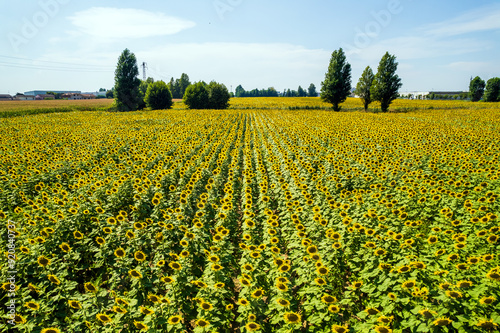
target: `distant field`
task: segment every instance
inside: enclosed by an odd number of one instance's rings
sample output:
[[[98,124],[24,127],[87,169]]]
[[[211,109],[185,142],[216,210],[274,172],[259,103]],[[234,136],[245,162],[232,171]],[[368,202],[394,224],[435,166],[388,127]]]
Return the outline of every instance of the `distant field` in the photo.
[[[112,106],[114,99],[98,99],[94,100],[55,100],[33,101],[4,101],[0,102],[0,118],[8,118],[33,114],[78,111],[108,111]],[[325,103],[319,98],[299,97],[290,98],[278,97],[266,97],[264,98],[232,98],[230,101],[230,109],[258,109],[287,110],[331,110],[331,104]],[[497,103],[473,103],[466,101],[433,101],[411,100],[398,99],[394,101],[391,106],[389,112],[407,112],[419,110],[446,109],[489,109],[498,107]],[[363,111],[363,105],[360,99],[356,98],[349,98],[342,105],[342,111]],[[187,109],[181,99],[175,99],[173,109],[178,110]],[[380,107],[379,103],[372,103],[368,111],[380,111]]]
[[[11,116],[7,113],[15,112],[15,116],[20,113],[24,114],[57,112],[57,110],[64,112],[75,110],[83,111],[88,110],[96,110],[108,108],[112,105],[114,99],[97,99],[93,100],[54,100],[32,101],[0,101],[0,118]]]

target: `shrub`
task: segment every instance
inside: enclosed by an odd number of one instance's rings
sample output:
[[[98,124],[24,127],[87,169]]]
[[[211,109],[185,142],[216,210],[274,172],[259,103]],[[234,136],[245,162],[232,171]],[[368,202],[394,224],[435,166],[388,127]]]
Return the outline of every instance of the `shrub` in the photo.
[[[147,106],[154,110],[165,109],[170,109],[173,103],[172,100],[172,95],[167,85],[164,81],[158,81],[153,83],[149,84],[146,94],[145,101]]]

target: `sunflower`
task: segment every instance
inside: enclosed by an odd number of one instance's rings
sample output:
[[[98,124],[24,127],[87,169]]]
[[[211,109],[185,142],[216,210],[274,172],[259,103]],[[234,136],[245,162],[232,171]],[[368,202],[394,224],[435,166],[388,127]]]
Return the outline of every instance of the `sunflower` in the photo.
[[[16,313],[14,317],[14,319],[13,319],[16,324],[25,324],[27,320],[23,316]],[[59,331],[57,332],[59,333]]]
[[[475,325],[483,329],[490,331],[496,330],[498,328],[498,324],[494,323],[493,320],[494,319],[485,320],[487,319],[480,319]]]
[[[243,298],[239,299],[237,303],[242,306],[246,306],[250,304],[250,303],[246,298]]]
[[[51,327],[49,328],[42,329],[41,333],[58,333],[62,332],[60,330],[56,328]]]
[[[169,317],[168,322],[170,325],[176,325],[182,322],[183,317],[179,315],[176,315]]]
[[[149,301],[151,301],[153,303],[160,303],[162,298],[160,296],[153,294],[149,293],[147,297]]]
[[[457,287],[460,288],[468,288],[472,286],[474,282],[466,280],[462,280],[462,281],[457,282]]]
[[[462,297],[462,293],[458,291],[450,290],[446,290],[446,295],[451,298],[455,299],[460,298]]]
[[[255,331],[260,329],[260,325],[254,322],[250,322],[245,325],[245,327],[246,329],[251,332],[251,331]]]
[[[200,318],[196,320],[196,323],[195,321],[196,326],[204,328],[210,325],[210,322],[209,321],[202,318]]]
[[[68,305],[72,308],[77,309],[81,309],[82,307],[79,301],[75,300],[68,300]]]
[[[37,261],[38,263],[41,267],[45,267],[48,266],[51,262],[52,261],[48,258],[42,255],[43,256],[38,257]]]
[[[134,257],[137,261],[142,262],[146,260],[146,254],[141,251],[137,251],[134,253]]]
[[[67,243],[63,243],[58,246],[60,247],[62,251],[67,253],[71,251],[71,248],[69,244]]]
[[[316,268],[317,275],[318,274],[322,276],[324,276],[328,274],[329,273],[329,269],[327,267],[323,266]]]
[[[100,321],[100,322],[105,324],[111,322],[112,320],[109,316],[103,313],[99,313],[96,315],[96,319]]]
[[[203,302],[199,304],[200,308],[205,311],[211,311],[213,309],[213,305],[207,302]]]
[[[154,313],[155,311],[152,309],[147,307],[141,306],[140,307],[140,312],[145,315],[150,315]]]
[[[227,312],[228,311],[232,311],[234,309],[234,305],[232,304],[227,304],[225,308]]]
[[[24,306],[32,310],[39,310],[40,306],[39,303],[37,303],[33,301],[29,301],[25,303]]]
[[[177,271],[181,270],[182,269],[182,265],[179,263],[175,261],[174,261],[170,263],[169,262],[169,266],[173,269]]]
[[[394,320],[394,316],[390,316],[390,317],[382,315],[383,316],[381,316],[377,318],[377,322],[385,324],[389,324]]]
[[[408,280],[404,282],[403,281],[402,288],[407,289],[411,289],[415,287],[416,285],[416,281],[414,280]]]
[[[98,290],[98,288],[93,284],[89,282],[88,282],[84,284],[84,288],[87,292],[96,293]]]
[[[116,298],[115,301],[118,305],[123,306],[129,306],[129,302],[128,302],[125,300],[121,298]]]
[[[58,285],[60,284],[60,280],[54,275],[49,274],[48,277],[47,275],[49,281],[57,285]]]
[[[427,239],[427,242],[432,245],[437,243],[438,241],[438,237],[434,235],[433,235],[431,236]]]
[[[261,298],[264,294],[264,290],[263,292],[262,288],[259,288],[255,290],[251,293],[251,296],[254,298]]]
[[[288,291],[288,286],[286,284],[278,282],[276,285],[276,287],[279,291],[284,292]]]
[[[334,324],[333,326],[332,324],[332,332],[337,333],[346,333],[350,330],[349,329],[347,325],[347,324],[343,326],[338,325]]]
[[[284,314],[284,321],[290,324],[301,324],[302,320],[301,319],[301,315],[297,313],[293,312],[288,312]]]
[[[322,286],[326,284],[326,281],[322,278],[315,278],[314,280],[317,285]]]
[[[363,285],[363,281],[355,281],[352,283],[352,287],[355,289],[358,289],[362,287]]]
[[[243,269],[247,271],[253,271],[254,269],[252,265],[250,264],[245,264],[242,266],[242,270]]]
[[[114,251],[114,255],[119,258],[121,258],[125,257],[126,253],[126,252],[123,248],[119,248]]]
[[[127,310],[119,306],[113,306],[113,312],[120,314],[124,314],[128,312]]]
[[[171,284],[175,282],[175,278],[170,276],[165,276],[161,278],[161,281],[167,284]]]
[[[445,317],[441,317],[432,322],[434,326],[446,326],[451,324],[452,322],[449,318]]]
[[[493,296],[486,296],[488,297],[484,297],[480,299],[480,304],[483,305],[489,305],[493,304],[496,300],[497,299]]]
[[[499,238],[500,237],[494,234],[487,237],[487,239],[488,243],[493,244],[495,244],[498,240]]]
[[[486,275],[488,278],[496,281],[500,281],[500,268],[498,267],[491,269]]]
[[[411,269],[412,268],[408,265],[405,265],[401,266],[401,267],[397,269],[398,273],[406,273],[410,271]]]
[[[333,296],[326,294],[321,298],[321,299],[323,303],[329,304],[336,303],[337,301],[337,299]]]
[[[133,269],[134,270],[130,270],[128,273],[131,278],[138,279],[142,278],[142,274],[137,270]]]
[[[136,321],[134,319],[134,326],[141,331],[146,331],[150,328],[147,325],[142,322]]]

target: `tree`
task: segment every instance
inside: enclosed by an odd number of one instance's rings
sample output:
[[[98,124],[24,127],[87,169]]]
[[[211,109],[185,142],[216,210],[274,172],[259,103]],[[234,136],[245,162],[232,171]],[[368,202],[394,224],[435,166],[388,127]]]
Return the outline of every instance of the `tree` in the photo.
[[[483,96],[485,87],[485,81],[483,80],[478,76],[475,77],[475,78],[470,81],[469,92],[470,97],[472,102],[476,102],[480,100]]]
[[[379,64],[377,73],[374,78],[372,85],[370,89],[371,99],[374,101],[379,101],[381,104],[381,108],[383,112],[387,112],[392,101],[398,97],[398,92],[402,85],[401,80],[396,73],[398,64],[396,61],[396,57],[387,52],[382,58]]]
[[[241,86],[243,85],[238,85],[235,90],[235,97],[244,97],[244,96],[246,92],[245,89]]]
[[[114,86],[113,88],[107,91],[106,94],[106,98],[112,98],[110,99],[114,98]]]
[[[318,95],[318,94],[316,90],[316,86],[312,83],[311,83],[308,89],[308,96],[311,97],[317,97]]]
[[[322,100],[333,104],[333,111],[340,111],[339,104],[344,102],[351,92],[351,65],[346,60],[345,53],[341,47],[339,50],[332,53],[328,70],[325,76],[325,80],[322,82],[321,95]]]
[[[227,87],[223,84],[213,81],[207,86],[209,97],[209,109],[227,109],[229,106],[230,95]]]
[[[187,107],[191,109],[204,109],[208,107],[209,99],[209,94],[206,82],[201,81],[191,85],[187,87],[186,91],[183,97],[183,100]]]
[[[356,93],[360,98],[363,102],[365,111],[367,110],[370,103],[372,102],[371,97],[370,89],[372,84],[375,77],[373,71],[368,65],[362,74],[357,84],[356,89]]]
[[[500,78],[496,77],[488,80],[487,83],[484,98],[486,102],[500,102]]]
[[[180,97],[178,98],[183,98],[185,92],[188,86],[191,85],[188,74],[182,73],[179,82],[179,91]]]
[[[167,109],[171,108],[172,104],[172,96],[170,91],[167,85],[164,81],[158,81],[153,83],[149,84],[145,97],[145,99],[147,106],[154,110]]]
[[[115,71],[115,78],[114,95],[118,111],[132,111],[137,110],[139,102],[139,86],[141,82],[138,77],[139,73],[136,56],[127,49],[125,49],[119,57],[117,67]]]
[[[142,81],[142,79],[139,86],[138,103],[138,109],[143,109],[147,106],[146,101],[145,99],[148,88],[153,82],[154,84],[154,79],[150,77],[148,77],[146,81]]]
[[[297,92],[298,92],[298,96],[301,97],[306,97],[307,95],[306,91],[300,86],[299,85]]]

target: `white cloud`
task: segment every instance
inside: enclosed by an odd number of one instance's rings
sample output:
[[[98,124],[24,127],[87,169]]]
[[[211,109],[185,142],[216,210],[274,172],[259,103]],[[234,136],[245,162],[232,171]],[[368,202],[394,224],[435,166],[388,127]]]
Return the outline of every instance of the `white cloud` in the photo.
[[[423,27],[423,31],[427,34],[435,36],[440,36],[444,37],[449,36],[455,36],[470,33],[495,30],[500,30],[500,5],[497,4],[489,6],[483,7],[459,16],[455,18]]]
[[[194,27],[196,24],[191,21],[158,13],[137,9],[126,9],[103,7],[91,7],[93,8],[78,12],[69,18],[72,24],[77,28],[79,32],[89,36],[107,39],[134,38],[140,38],[175,34],[183,30]]]

